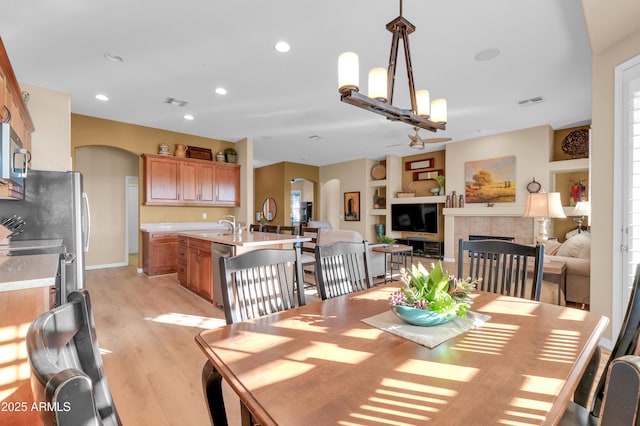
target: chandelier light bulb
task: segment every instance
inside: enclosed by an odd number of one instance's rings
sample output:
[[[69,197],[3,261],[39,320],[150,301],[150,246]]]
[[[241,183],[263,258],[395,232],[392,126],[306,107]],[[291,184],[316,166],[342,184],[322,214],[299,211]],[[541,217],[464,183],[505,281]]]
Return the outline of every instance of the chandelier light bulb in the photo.
[[[428,90],[419,90],[415,92],[416,98],[417,109],[416,114],[420,116],[429,117],[431,112],[430,111],[430,105],[431,107],[430,99],[430,95]]]
[[[446,99],[442,98],[434,100],[431,104],[431,120],[438,123],[447,123],[447,104]]]
[[[368,95],[370,98],[385,102],[387,101],[387,70],[381,67],[377,67],[370,70],[368,76]]]
[[[338,59],[338,84],[340,93],[348,93],[352,90],[359,91],[359,63],[357,54],[353,52],[345,52],[340,55]]]

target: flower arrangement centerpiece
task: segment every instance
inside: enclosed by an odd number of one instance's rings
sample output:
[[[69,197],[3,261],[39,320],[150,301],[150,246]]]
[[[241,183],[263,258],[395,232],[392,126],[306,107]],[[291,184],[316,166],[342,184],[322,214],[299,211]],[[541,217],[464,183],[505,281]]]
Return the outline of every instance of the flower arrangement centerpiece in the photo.
[[[402,268],[402,275],[403,287],[392,294],[389,299],[389,304],[392,311],[399,317],[410,324],[428,326],[442,323],[452,320],[457,316],[464,317],[470,307],[469,293],[476,288],[477,281],[459,279],[444,271],[440,262],[434,264],[430,272],[420,263],[412,265],[410,269]]]

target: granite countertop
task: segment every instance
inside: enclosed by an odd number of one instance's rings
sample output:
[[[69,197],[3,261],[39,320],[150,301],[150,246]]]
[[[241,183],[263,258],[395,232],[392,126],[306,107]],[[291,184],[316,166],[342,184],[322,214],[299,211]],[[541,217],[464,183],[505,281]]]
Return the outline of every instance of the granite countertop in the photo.
[[[173,233],[185,231],[205,231],[203,230],[227,232],[230,230],[230,226],[223,223],[222,224],[215,222],[186,222],[182,223],[145,223],[140,225],[141,232],[164,232]]]
[[[10,256],[4,253],[0,253],[0,291],[9,291],[40,287],[55,286],[55,282],[59,264],[59,254],[40,254],[21,256]]]
[[[60,247],[62,247],[63,243],[63,239],[48,239],[44,240],[17,240],[19,241],[9,240],[9,245],[0,245],[0,251],[17,251],[21,250],[42,249]]]
[[[304,237],[280,234],[260,232],[250,232],[245,231],[241,233],[235,234],[219,232],[205,231],[186,231],[184,232],[179,232],[178,235],[205,240],[217,243],[235,246],[249,247],[256,246],[277,244],[292,243],[311,241],[311,237]]]

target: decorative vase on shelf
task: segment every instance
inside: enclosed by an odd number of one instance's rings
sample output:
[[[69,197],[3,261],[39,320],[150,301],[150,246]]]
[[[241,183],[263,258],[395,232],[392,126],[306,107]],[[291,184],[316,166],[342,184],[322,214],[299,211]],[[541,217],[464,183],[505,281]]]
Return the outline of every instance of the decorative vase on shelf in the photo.
[[[433,188],[429,190],[431,191],[434,196],[439,195],[440,191],[440,188]]]
[[[182,158],[186,156],[186,149],[185,145],[180,144],[176,144],[176,149],[175,147],[174,155],[177,157],[182,157]]]
[[[440,187],[439,190],[439,191],[438,195],[443,196],[445,195],[445,189],[444,187]]]

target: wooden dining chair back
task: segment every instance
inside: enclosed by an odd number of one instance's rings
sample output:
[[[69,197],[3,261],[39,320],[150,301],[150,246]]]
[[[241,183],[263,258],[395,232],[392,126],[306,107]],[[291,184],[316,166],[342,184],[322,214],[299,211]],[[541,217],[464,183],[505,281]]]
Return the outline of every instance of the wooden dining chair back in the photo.
[[[367,241],[357,242],[338,241],[327,245],[317,245],[315,254],[316,260],[315,274],[320,295],[322,300],[371,288],[373,282],[369,267],[370,262],[369,258]]]
[[[544,245],[530,246],[502,240],[477,240],[467,241],[460,239],[458,254],[458,276],[464,278],[481,279],[476,288],[483,291],[529,299],[539,301],[542,284]]]
[[[220,276],[222,287],[223,306],[226,322],[230,324],[293,308],[305,304],[299,248],[291,249],[257,249],[236,256],[220,258]]]
[[[250,231],[254,231],[261,232],[262,230],[263,225],[261,224],[250,224],[250,228],[249,226]]]
[[[31,385],[35,402],[40,405],[45,404],[46,409],[37,409],[39,415],[44,424],[65,426],[80,425],[122,425],[108,384],[98,344],[89,294],[85,289],[69,293],[67,303],[42,314],[33,321],[28,330],[26,340],[28,358],[31,370]]]
[[[257,249],[232,257],[220,257],[220,277],[222,285],[223,307],[227,325],[290,309],[305,304],[305,300],[300,259],[300,249],[297,247],[292,249]],[[213,425],[228,425],[221,384],[223,378],[208,360],[202,369],[202,378],[203,388],[210,414],[210,419]],[[241,402],[241,417],[243,426],[253,424],[250,414]]]
[[[315,254],[318,241],[319,228],[315,228],[304,226],[300,226],[300,236],[310,238],[311,240],[307,242],[302,242],[300,246],[301,250],[301,261],[303,269],[303,274],[307,273],[314,274],[315,262]],[[314,282],[307,281],[305,275],[304,283],[310,286],[315,286]]]
[[[292,235],[296,235],[297,229],[296,227],[292,226],[283,225],[279,225],[278,228],[278,232],[279,234]]]
[[[561,424],[571,425],[576,423],[574,418],[597,418],[600,414],[607,384],[607,372],[610,364],[618,358],[629,355],[638,355],[640,351],[639,345],[640,327],[640,292],[638,288],[640,284],[640,263],[636,267],[634,279],[626,312],[620,331],[609,357],[604,366],[604,373],[600,377],[593,393],[591,391],[600,364],[601,352],[598,348],[592,357],[575,391],[573,401],[569,403]]]
[[[612,361],[607,371],[607,385],[605,389],[602,404],[599,420],[599,425],[604,426],[637,425],[640,424],[640,356],[636,355],[626,355]]]
[[[263,225],[262,230],[262,232],[273,233],[278,233],[278,226],[276,225]]]

